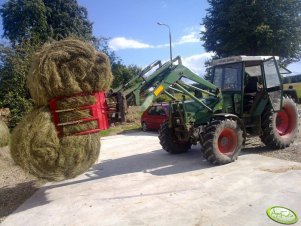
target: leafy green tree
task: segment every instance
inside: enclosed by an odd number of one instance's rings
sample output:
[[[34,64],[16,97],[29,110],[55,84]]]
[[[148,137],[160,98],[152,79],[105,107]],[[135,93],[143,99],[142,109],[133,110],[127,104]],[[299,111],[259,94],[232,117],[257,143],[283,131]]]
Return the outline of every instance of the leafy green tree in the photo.
[[[30,99],[30,95],[26,87],[26,76],[29,70],[31,50],[27,46],[23,46],[16,49],[9,48],[4,46],[5,45],[0,45],[0,61],[2,62],[0,66],[0,108],[9,108],[11,113],[11,117],[9,123],[9,127],[14,127],[22,118],[24,114],[30,110],[32,106],[32,102]]]
[[[113,83],[112,84],[112,88],[116,88],[127,83],[128,81],[137,75],[141,72],[141,68],[138,67],[134,65],[126,66],[120,62],[112,65],[112,73],[114,77]]]
[[[79,6],[76,0],[9,0],[3,4],[0,10],[3,22],[3,28],[4,32],[3,37],[8,38],[14,46],[15,45],[20,44],[25,39],[33,41],[36,43],[43,43],[49,39],[59,40],[67,37],[71,35],[87,40],[92,40],[92,23],[88,20],[86,8]]]
[[[205,50],[216,52],[218,57],[224,57],[232,55],[277,55],[281,57],[282,61],[286,64],[301,59],[301,4],[300,0],[208,0],[210,6],[204,19],[203,24],[206,29],[202,32]]]
[[[212,60],[207,60],[204,62],[204,66],[206,67],[204,78],[204,79],[210,82],[211,82],[212,78],[212,76],[211,72],[212,72],[210,67]]]
[[[5,2],[0,10],[3,22],[3,31],[4,29],[3,37],[8,38],[14,46],[21,43],[24,39],[47,39],[47,11],[45,6],[42,0],[11,0],[6,2]]]
[[[77,0],[42,0],[44,3],[47,10],[47,20],[48,30],[50,33],[50,37],[56,40],[61,40],[59,39],[65,38],[71,35],[74,35],[81,38],[85,40],[92,40],[92,23],[88,19],[88,13],[86,8],[78,5]]]

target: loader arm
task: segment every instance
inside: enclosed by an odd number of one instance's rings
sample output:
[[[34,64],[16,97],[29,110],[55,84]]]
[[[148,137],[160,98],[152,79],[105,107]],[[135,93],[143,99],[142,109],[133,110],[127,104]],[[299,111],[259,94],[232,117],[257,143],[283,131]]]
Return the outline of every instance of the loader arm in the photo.
[[[140,106],[142,111],[148,108],[159,95],[163,93],[172,99],[177,100],[168,90],[173,90],[191,98],[198,104],[202,106],[210,112],[214,111],[203,102],[205,101],[192,94],[196,90],[207,95],[213,96],[220,100],[221,96],[217,87],[194,73],[182,64],[180,55],[172,60],[172,62],[169,61],[163,64],[159,60],[154,62],[143,69],[140,73],[125,84],[124,85],[110,91],[107,95],[107,99],[117,97],[121,97],[117,101],[117,105],[116,110],[111,111],[112,118],[116,114],[120,115],[123,122],[125,119],[124,115],[126,114],[127,103],[134,101],[136,106]],[[194,86],[184,82],[188,81],[187,80],[198,85],[202,85],[206,90]],[[141,96],[146,97],[142,102]],[[184,81],[180,80],[184,77]],[[216,101],[220,103],[222,101]]]
[[[215,85],[207,81],[194,73],[182,64],[181,58],[179,57],[174,58],[172,62],[179,62],[176,64],[171,64],[169,61],[156,70],[153,74],[149,76],[149,82],[143,84],[134,91],[135,96],[138,95],[152,87],[155,88],[153,92],[149,93],[143,103],[139,103],[138,105],[141,105],[141,110],[143,111],[149,107],[152,103],[160,94],[164,93],[169,96],[173,96],[166,90],[173,89],[182,93],[192,98],[198,103],[202,105],[207,109],[213,111],[208,106],[189,92],[186,88],[197,90],[205,93],[209,95],[217,97],[217,96],[222,97],[219,95],[219,91]],[[191,85],[187,84],[180,80],[184,78],[198,84],[205,86],[209,91],[201,89]]]

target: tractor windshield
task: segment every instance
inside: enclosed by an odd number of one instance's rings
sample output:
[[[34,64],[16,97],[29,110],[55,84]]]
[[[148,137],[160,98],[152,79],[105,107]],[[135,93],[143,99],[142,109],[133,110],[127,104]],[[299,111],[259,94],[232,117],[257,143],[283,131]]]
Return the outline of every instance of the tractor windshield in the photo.
[[[214,68],[213,75],[213,83],[223,91],[240,91],[241,89],[241,85],[242,63],[236,63],[234,64],[230,64],[218,66]]]

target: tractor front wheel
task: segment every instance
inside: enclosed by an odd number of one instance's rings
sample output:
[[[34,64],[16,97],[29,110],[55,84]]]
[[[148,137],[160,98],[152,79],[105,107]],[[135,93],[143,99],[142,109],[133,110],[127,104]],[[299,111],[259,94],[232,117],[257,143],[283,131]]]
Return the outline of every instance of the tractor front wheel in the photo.
[[[282,106],[282,110],[278,112],[274,112],[270,105],[267,106],[262,116],[262,134],[260,137],[262,142],[266,145],[274,149],[281,149],[289,146],[295,139],[297,135],[298,131],[298,112],[297,107],[294,101],[289,97],[287,96],[283,98]]]
[[[226,164],[232,162],[236,160],[240,152],[243,147],[243,133],[236,121],[228,119],[223,120],[219,120],[213,121],[206,127],[202,138],[204,142],[202,145],[202,150],[204,158],[210,162],[216,165]]]
[[[190,142],[182,142],[178,140],[177,139],[174,135],[172,128],[169,128],[169,124],[167,120],[161,127],[159,131],[159,137],[160,143],[163,149],[171,154],[178,154],[186,152],[190,149],[191,145]]]

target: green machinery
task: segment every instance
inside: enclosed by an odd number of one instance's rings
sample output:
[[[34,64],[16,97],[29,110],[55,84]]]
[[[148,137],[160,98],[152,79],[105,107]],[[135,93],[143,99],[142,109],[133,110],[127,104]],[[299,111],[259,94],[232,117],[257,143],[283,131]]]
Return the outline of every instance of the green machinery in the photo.
[[[170,97],[170,116],[168,121],[162,125],[159,134],[160,143],[164,150],[172,154],[178,154],[188,151],[192,144],[200,143],[204,157],[213,164],[224,164],[235,161],[244,145],[247,135],[260,136],[263,143],[275,149],[288,147],[294,140],[298,131],[298,114],[296,105],[292,99],[283,93],[282,84],[276,57],[252,56],[236,56],[213,61],[212,74],[212,81],[208,82],[194,73],[183,65],[179,56],[163,65],[158,61],[144,69],[139,77],[157,66],[157,69],[141,82],[132,87],[126,94],[133,93],[137,104],[141,106],[144,111],[159,95],[163,93]],[[181,100],[177,100],[173,94],[174,92],[183,94]],[[144,99],[140,101],[140,94],[148,91]],[[137,79],[135,77],[129,84]]]

